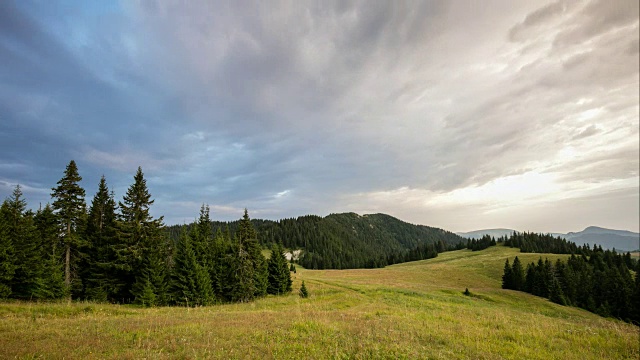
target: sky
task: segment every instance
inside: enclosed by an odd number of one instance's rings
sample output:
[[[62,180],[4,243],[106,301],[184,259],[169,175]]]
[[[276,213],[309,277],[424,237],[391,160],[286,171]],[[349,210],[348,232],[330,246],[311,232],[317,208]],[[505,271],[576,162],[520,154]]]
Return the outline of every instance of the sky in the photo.
[[[167,225],[193,222],[203,202],[210,205],[213,220],[238,220],[246,207],[253,218],[275,219],[346,212],[389,214],[408,222],[461,231],[501,227],[536,232],[575,232],[592,225],[639,232],[639,1],[353,1],[21,1],[0,1],[0,200],[7,198],[19,183],[31,209],[51,201],[50,194],[70,160],[76,160],[89,203],[103,174],[119,201],[133,181],[137,167],[141,166],[153,199],[152,214],[163,217]]]

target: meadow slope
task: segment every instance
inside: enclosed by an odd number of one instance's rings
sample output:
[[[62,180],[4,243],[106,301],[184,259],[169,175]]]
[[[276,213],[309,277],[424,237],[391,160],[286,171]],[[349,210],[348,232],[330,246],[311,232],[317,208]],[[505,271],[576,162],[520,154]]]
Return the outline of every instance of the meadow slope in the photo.
[[[0,303],[0,358],[131,359],[199,359],[203,358],[310,359],[342,358],[365,359],[376,358],[447,359],[636,359],[640,357],[640,333],[638,327],[612,319],[605,319],[580,309],[560,306],[528,294],[500,289],[503,264],[507,256],[511,262],[517,254],[524,263],[537,260],[540,254],[521,254],[515,249],[500,246],[477,252],[466,250],[443,253],[434,259],[396,265],[382,269],[332,270],[317,271],[301,269],[295,275],[294,290],[304,279],[311,294],[310,299],[301,299],[295,294],[279,297],[270,296],[248,304],[236,304],[197,308],[161,308],[143,309],[135,307],[88,303],[58,304]],[[474,296],[463,296],[464,288],[469,288]],[[542,255],[554,260],[565,255]]]

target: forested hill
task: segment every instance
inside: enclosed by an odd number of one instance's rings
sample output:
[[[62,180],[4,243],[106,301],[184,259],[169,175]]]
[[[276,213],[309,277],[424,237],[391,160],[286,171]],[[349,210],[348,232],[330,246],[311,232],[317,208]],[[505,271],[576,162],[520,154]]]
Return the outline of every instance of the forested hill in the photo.
[[[264,220],[251,220],[258,233],[258,239],[263,246],[268,247],[275,243],[281,242],[288,249],[303,249],[303,255],[300,261],[303,267],[314,269],[334,269],[382,267],[390,264],[432,257],[467,240],[451,232],[427,226],[410,224],[388,215],[383,214],[359,215],[354,213],[330,214],[325,217],[310,215],[276,221]],[[212,222],[214,233],[219,229],[224,232],[228,228],[233,235],[238,227],[238,221],[232,222]],[[181,228],[188,225],[177,225],[168,228],[172,238],[177,239]]]

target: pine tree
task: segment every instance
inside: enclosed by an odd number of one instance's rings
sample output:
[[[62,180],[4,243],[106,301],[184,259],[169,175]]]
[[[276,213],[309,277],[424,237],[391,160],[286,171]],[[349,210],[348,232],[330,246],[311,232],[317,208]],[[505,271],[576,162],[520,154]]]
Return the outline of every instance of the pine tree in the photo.
[[[208,305],[212,303],[214,295],[209,275],[205,268],[198,264],[196,256],[191,243],[191,237],[184,233],[180,238],[177,245],[172,276],[172,293],[174,302],[180,305],[187,306]]]
[[[85,233],[89,248],[85,274],[85,283],[86,293],[89,298],[100,301],[115,300],[115,296],[119,290],[117,282],[112,275],[116,273],[114,265],[116,259],[112,248],[116,243],[116,203],[113,196],[109,191],[105,177],[102,176],[98,186],[98,190],[93,199],[89,211]]]
[[[138,289],[139,296],[135,298],[136,303],[145,307],[152,307],[157,305],[157,296],[155,291],[155,287],[153,286],[151,281],[148,276],[144,277],[139,277],[134,287]]]
[[[213,245],[213,236],[210,215],[210,210],[208,205],[203,204],[200,210],[200,214],[196,225],[197,237],[194,241],[194,250],[199,263],[203,266],[208,267],[208,263],[212,262],[211,253],[211,248]]]
[[[30,211],[26,211],[26,202],[22,197],[22,192],[19,185],[15,187],[11,196],[2,204],[1,215],[4,219],[6,225],[7,233],[12,242],[14,253],[14,266],[15,271],[11,283],[11,289],[12,297],[24,299],[35,299],[40,298],[39,286],[41,282],[40,279],[44,270],[40,255],[40,248],[39,239],[34,222],[34,214]]]
[[[214,299],[217,301],[221,301],[228,298],[225,292],[225,276],[228,264],[226,260],[227,255],[230,251],[229,248],[231,244],[231,239],[225,237],[221,229],[218,229],[209,248],[210,256],[209,254],[210,261],[208,265],[208,271],[214,293]]]
[[[631,318],[633,323],[640,326],[640,300],[639,302],[640,296],[640,271],[636,271],[634,281],[633,299],[634,299],[633,303],[632,314]]]
[[[262,250],[257,239],[257,234],[249,218],[247,209],[245,209],[243,217],[240,221],[238,232],[238,238],[240,246],[246,251],[253,268],[254,292],[253,297],[258,297],[266,295],[268,283],[268,272],[266,260],[262,254]]]
[[[170,285],[166,268],[166,262],[163,253],[165,252],[161,251],[148,252],[142,262],[142,268],[139,275],[135,279],[131,292],[134,297],[134,303],[145,306],[166,305],[170,303]]]
[[[299,290],[299,296],[302,298],[307,298],[309,297],[309,293],[306,287],[304,280],[303,279],[301,287]]]
[[[291,291],[291,286],[292,284],[289,267],[288,268],[287,263],[282,246],[279,243],[272,252],[271,256],[268,262],[268,284],[267,293],[276,295],[283,294]]]
[[[41,281],[39,288],[41,295],[40,297],[46,299],[58,299],[68,295],[64,282],[64,269],[61,260],[62,256],[61,252],[59,230],[58,222],[51,206],[48,203],[43,209],[38,210],[34,219],[38,235],[41,240],[41,248],[40,256],[43,262],[44,271],[40,279]]]
[[[11,294],[11,286],[15,272],[16,265],[15,262],[15,257],[12,239],[9,235],[9,231],[5,213],[8,212],[8,205],[4,205],[8,202],[6,200],[0,209],[0,298],[8,298]]]
[[[51,197],[54,198],[53,206],[59,220],[63,236],[65,275],[65,286],[70,290],[72,283],[72,257],[78,257],[79,253],[79,249],[82,245],[82,240],[79,236],[79,232],[82,227],[82,222],[85,216],[86,208],[84,197],[86,191],[77,184],[83,179],[79,175],[75,161],[71,160],[65,170],[63,177],[57,182],[58,186],[52,189]]]
[[[518,257],[516,256],[512,265],[512,269],[511,273],[512,279],[512,289],[520,291],[524,289],[525,283],[525,276],[523,268],[521,263]]]
[[[226,258],[226,268],[225,297],[232,302],[247,302],[253,300],[256,294],[255,267],[249,252],[245,248],[242,242],[237,237],[230,248],[230,253]]]
[[[566,301],[560,285],[557,279],[554,277],[551,282],[549,292],[549,299],[553,302],[562,305],[566,305]]]
[[[163,225],[162,221],[163,217],[154,220],[150,213],[150,206],[154,203],[147,188],[142,169],[138,167],[133,183],[128,189],[123,199],[119,204],[120,212],[118,227],[118,243],[115,247],[115,266],[119,271],[118,286],[120,290],[118,297],[130,302],[129,296],[142,296],[141,290],[145,288],[137,285],[134,290],[133,283],[145,284],[148,271],[159,272],[155,277],[160,281],[167,278],[166,273],[161,273],[166,270],[167,247],[162,232]],[[156,292],[167,287],[162,284],[156,284]],[[155,293],[160,298],[164,298],[167,294]],[[144,261],[148,258],[154,261]],[[147,269],[150,265],[154,269]]]
[[[505,263],[503,276],[502,277],[502,288],[505,289],[513,289],[513,275],[512,268],[509,263],[509,262],[508,258]]]

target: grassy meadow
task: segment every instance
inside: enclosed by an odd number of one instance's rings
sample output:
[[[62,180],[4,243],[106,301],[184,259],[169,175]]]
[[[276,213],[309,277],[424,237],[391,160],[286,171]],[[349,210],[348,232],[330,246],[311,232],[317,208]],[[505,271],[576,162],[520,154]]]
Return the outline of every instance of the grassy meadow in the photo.
[[[236,359],[376,359],[640,359],[640,333],[638,327],[616,320],[603,318],[580,309],[560,306],[525,293],[500,289],[504,260],[518,255],[525,264],[538,259],[539,254],[520,254],[518,250],[499,246],[476,252],[466,250],[444,253],[433,259],[390,266],[383,269],[318,271],[301,269],[294,276],[294,293],[287,296],[263,298],[251,303],[195,308],[168,307],[145,309],[128,306],[88,303],[0,303],[0,358],[17,359],[192,359],[213,358]],[[311,295],[308,299],[300,299],[296,292],[304,279]],[[553,260],[564,255],[543,255]],[[462,295],[467,287],[473,296]]]

